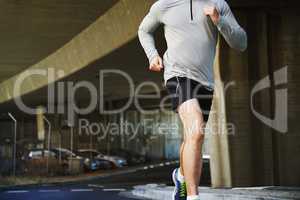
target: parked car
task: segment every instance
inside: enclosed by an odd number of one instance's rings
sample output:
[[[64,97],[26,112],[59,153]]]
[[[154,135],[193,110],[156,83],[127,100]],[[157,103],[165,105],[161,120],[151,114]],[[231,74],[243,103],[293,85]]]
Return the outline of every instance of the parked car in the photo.
[[[116,167],[120,167],[118,168],[123,167],[128,165],[128,164],[127,160],[125,158],[118,156],[114,156],[106,155],[99,153],[100,154],[96,157],[111,161],[115,166]]]
[[[64,163],[68,163],[69,166],[69,162],[71,158],[72,159],[79,160],[80,164],[79,163],[81,170],[83,165],[83,169],[88,170],[93,170],[93,169],[90,164],[86,162],[84,158],[67,149],[63,148],[56,148],[54,149],[51,150],[56,153],[56,157],[62,162]],[[73,170],[74,172],[74,169]],[[80,172],[80,169],[79,170]]]
[[[52,151],[49,151],[45,149],[34,149],[30,150],[28,154],[23,157],[26,159],[38,159],[50,157],[48,158],[54,158],[52,159],[56,158],[56,154]]]
[[[117,168],[127,166],[127,160],[124,158],[117,156],[111,156],[105,155],[96,150],[92,149],[80,149],[82,150],[78,150],[78,152],[86,152],[93,153],[95,156],[95,158],[104,160],[109,161],[115,166],[113,167],[119,167]]]
[[[109,169],[113,168],[113,163],[110,162],[110,161],[103,159],[97,157],[98,155],[99,154],[93,151],[89,151],[79,150],[78,152],[77,150],[77,155],[78,155],[84,159],[85,167],[86,165],[86,170],[93,171],[100,169]]]
[[[63,148],[53,148],[55,149],[51,149],[51,151],[55,152],[58,157],[58,158],[62,159],[75,158],[79,158],[80,160],[80,157],[78,156],[73,152],[67,149]]]
[[[22,160],[24,164],[23,170],[25,174],[26,173],[34,175],[40,175],[48,173],[53,175],[58,174],[62,174],[62,175],[66,173],[66,168],[65,163],[60,163],[56,156],[55,152],[46,150],[47,149],[32,149],[28,151],[22,156]],[[48,172],[46,166],[48,165],[48,167],[49,165]]]
[[[135,165],[142,164],[146,162],[146,157],[142,155],[126,150],[122,149],[115,149],[110,152],[110,155],[115,156],[120,156],[126,159],[128,163],[128,165]]]

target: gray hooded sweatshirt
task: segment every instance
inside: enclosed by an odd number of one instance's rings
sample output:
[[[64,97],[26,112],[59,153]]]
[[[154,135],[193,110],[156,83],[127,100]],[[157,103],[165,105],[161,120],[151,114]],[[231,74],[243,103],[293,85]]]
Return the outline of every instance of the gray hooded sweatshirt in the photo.
[[[225,0],[159,0],[152,5],[149,12],[141,23],[138,33],[140,41],[150,62],[158,53],[156,48],[153,33],[161,23],[164,27],[164,31],[167,44],[167,50],[163,56],[164,74],[164,79],[165,83],[169,79],[175,76],[186,77],[199,82],[210,89],[214,89],[213,64],[215,56],[218,33],[218,30],[231,47],[238,50],[243,51],[247,48],[247,36],[245,32],[239,25]],[[220,14],[220,19],[216,27],[209,17],[205,15],[203,10],[205,6],[211,6],[214,5]]]

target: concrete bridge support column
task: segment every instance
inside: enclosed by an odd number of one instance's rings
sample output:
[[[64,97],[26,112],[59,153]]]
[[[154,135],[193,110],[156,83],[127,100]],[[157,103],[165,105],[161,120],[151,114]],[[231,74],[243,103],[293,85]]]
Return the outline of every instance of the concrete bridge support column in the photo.
[[[211,171],[212,187],[216,188],[225,187],[232,187],[231,171],[230,160],[230,156],[228,142],[228,136],[226,115],[224,87],[221,78],[220,69],[219,53],[220,49],[218,44],[214,68],[216,86],[215,87],[215,91],[211,115],[208,123],[207,130],[209,141],[210,165]]]

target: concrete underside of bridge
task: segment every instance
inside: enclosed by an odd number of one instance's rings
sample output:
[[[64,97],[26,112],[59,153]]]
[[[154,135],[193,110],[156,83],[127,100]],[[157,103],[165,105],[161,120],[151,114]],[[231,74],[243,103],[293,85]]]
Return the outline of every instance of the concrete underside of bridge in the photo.
[[[300,28],[298,24],[300,18],[293,7],[295,1],[252,1],[248,3],[237,0],[233,0],[229,2],[233,7],[238,19],[247,32],[249,39],[249,46],[248,51],[242,54],[231,50],[221,39],[216,65],[222,79],[225,83],[234,82],[224,93],[224,103],[227,121],[235,126],[235,134],[215,139],[210,149],[216,157],[212,157],[212,163],[213,178],[218,179],[219,186],[240,186],[279,185],[300,186],[299,158],[300,144],[299,124],[297,118],[300,113],[299,103],[300,97],[299,67]],[[30,76],[23,81],[20,93],[14,94],[14,87],[19,77],[28,73],[30,69],[46,69],[63,70],[64,76],[55,76],[52,82],[57,84],[57,81],[89,81],[99,89],[99,70],[108,69],[119,69],[126,72],[132,76],[136,84],[140,83],[146,79],[158,83],[162,83],[161,75],[147,72],[147,61],[137,39],[137,27],[153,2],[146,0],[127,0],[111,1],[92,1],[88,4],[64,0],[63,6],[54,6],[61,3],[49,0],[44,3],[31,2],[30,6],[12,1],[3,4],[0,8],[6,11],[5,18],[0,19],[9,21],[8,25],[17,22],[14,26],[0,26],[0,30],[6,30],[5,36],[16,33],[9,36],[17,40],[6,40],[1,34],[1,39],[5,45],[1,49],[0,106],[1,112],[15,112],[21,115],[13,101],[16,97],[22,97],[27,105],[34,107],[47,104],[48,80],[42,76]],[[288,65],[287,79],[289,83],[284,86],[288,89],[288,104],[287,111],[288,132],[283,134],[266,125],[255,116],[251,107],[251,92],[257,82],[267,76],[273,77],[273,72],[280,69]],[[276,86],[272,85],[254,96],[254,109],[270,118],[275,118],[275,106],[285,101],[275,99]],[[105,83],[104,100],[109,102],[128,98],[128,87],[121,78],[111,76]],[[79,90],[76,99],[81,105],[90,100],[86,90]],[[165,48],[161,30],[157,35],[158,46],[162,52]],[[27,27],[26,25],[34,16],[39,16]],[[82,6],[90,14],[81,14]],[[217,159],[226,158],[229,162],[223,161],[218,163]],[[145,94],[153,91],[145,89]],[[46,21],[47,27],[42,26]],[[10,17],[15,20],[9,22]],[[1,133],[6,131],[0,128]],[[38,34],[48,32],[46,35]],[[153,107],[158,102],[153,102]],[[67,102],[67,98],[62,101]]]

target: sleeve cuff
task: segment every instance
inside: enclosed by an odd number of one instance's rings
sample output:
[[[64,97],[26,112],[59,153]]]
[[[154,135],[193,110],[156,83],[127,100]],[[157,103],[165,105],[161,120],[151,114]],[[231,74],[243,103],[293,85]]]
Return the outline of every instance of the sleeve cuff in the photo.
[[[151,62],[155,57],[159,55],[157,51],[153,52],[148,58],[150,64]]]

